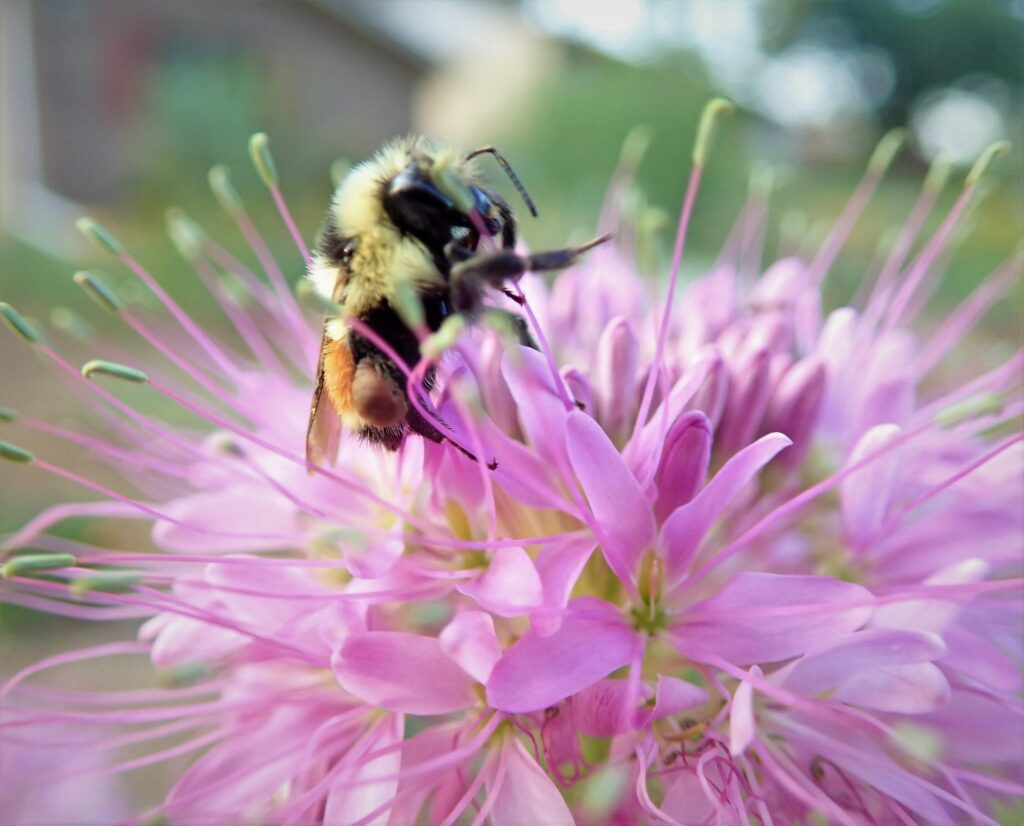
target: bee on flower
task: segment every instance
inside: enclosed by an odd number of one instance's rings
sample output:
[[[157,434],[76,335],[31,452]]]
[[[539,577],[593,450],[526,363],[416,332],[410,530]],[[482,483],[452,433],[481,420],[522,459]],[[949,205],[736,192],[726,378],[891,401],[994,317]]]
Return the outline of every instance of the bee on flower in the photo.
[[[81,363],[12,307],[0,304],[5,321],[96,414],[96,430],[74,429],[8,410],[0,456],[92,491],[94,502],[53,505],[3,541],[1,597],[13,605],[80,620],[137,623],[137,636],[60,652],[5,678],[0,728],[3,822],[34,823],[65,790],[88,817],[136,823],[586,823],[995,823],[1023,793],[1024,723],[1019,713],[1023,510],[1020,355],[943,386],[935,369],[1020,273],[1019,250],[928,336],[916,332],[922,297],[1000,144],[981,156],[935,233],[919,238],[951,170],[938,163],[859,306],[824,310],[821,286],[901,145],[898,132],[883,137],[847,207],[810,260],[785,256],[752,275],[749,263],[761,261],[768,190],[756,187],[714,269],[684,286],[679,274],[716,123],[732,106],[711,101],[700,122],[665,290],[644,284],[620,239],[633,219],[613,188],[596,244],[531,254],[520,247],[511,207],[490,191],[471,158],[406,140],[352,171],[340,187],[313,253],[288,212],[265,135],[252,141],[254,162],[309,272],[299,302],[222,167],[210,184],[264,271],[257,276],[181,212],[170,213],[171,236],[237,331],[241,349],[204,330],[118,240],[90,218],[80,228],[156,296],[159,314],[125,302],[96,271],[74,275],[86,294],[140,337],[140,347]],[[84,689],[57,678],[65,664],[145,660],[160,682],[148,688],[105,687]],[[156,550],[66,539],[52,528],[66,518],[145,520]],[[82,446],[121,477],[117,485],[17,446],[18,428]],[[126,791],[141,770],[166,778],[159,799],[140,804]],[[617,188],[639,160],[632,141]],[[228,277],[245,285],[248,307],[224,284]],[[565,269],[549,285],[534,273]],[[159,412],[188,413],[188,427]]]

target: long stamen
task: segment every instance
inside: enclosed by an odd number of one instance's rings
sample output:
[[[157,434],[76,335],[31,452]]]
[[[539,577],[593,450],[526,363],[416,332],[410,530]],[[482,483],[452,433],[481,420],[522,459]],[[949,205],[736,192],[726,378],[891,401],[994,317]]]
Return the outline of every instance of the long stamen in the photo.
[[[867,171],[808,268],[808,283],[815,285],[819,284],[831,267],[853,229],[858,219],[874,193],[906,138],[906,131],[902,129],[894,129],[883,136],[869,162]]]
[[[218,166],[210,170],[209,180],[210,186],[221,206],[233,221],[259,262],[266,275],[277,298],[280,310],[292,331],[302,340],[310,338],[308,326],[305,322],[295,297],[275,259],[252,221],[242,201],[230,180],[230,176],[226,167]],[[208,247],[211,257],[227,270],[242,275],[248,271],[220,246],[211,242]]]
[[[710,151],[714,126],[719,116],[732,112],[734,108],[730,102],[721,98],[715,98],[706,105],[702,114],[693,153],[693,164],[680,215],[669,276],[669,280],[652,365],[646,381],[635,425],[634,433],[645,424],[654,395],[655,384],[662,380],[663,363],[675,294],[678,282],[688,229],[700,182]]]
[[[102,250],[111,252],[120,259],[125,266],[142,281],[149,290],[169,311],[182,328],[201,348],[220,370],[229,376],[238,376],[238,368],[227,356],[221,348],[209,337],[159,284],[154,277],[133,258],[110,233],[93,219],[86,217],[78,220],[78,229]]]
[[[284,200],[280,190],[276,166],[270,153],[269,140],[265,133],[256,133],[250,139],[249,145],[250,155],[260,177],[270,192],[280,215],[308,268],[312,265],[312,257],[308,246],[302,238]]]
[[[1008,152],[1010,147],[1008,143],[1004,141],[992,145],[980,156],[966,179],[964,189],[936,233],[911,265],[901,287],[897,292],[884,317],[883,323],[885,327],[891,328],[900,322],[919,285],[951,238],[953,231],[968,205],[977,192],[979,182],[990,164],[995,158]]]
[[[925,376],[936,366],[950,349],[961,341],[982,316],[1007,292],[1019,276],[1024,262],[1024,245],[1005,262],[984,282],[951,314],[934,334],[917,359],[916,369],[919,376]]]

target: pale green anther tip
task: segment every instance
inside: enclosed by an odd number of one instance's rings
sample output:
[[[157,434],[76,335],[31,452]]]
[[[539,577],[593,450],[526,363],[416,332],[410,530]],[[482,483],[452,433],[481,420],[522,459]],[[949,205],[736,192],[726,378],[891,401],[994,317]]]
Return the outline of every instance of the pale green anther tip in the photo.
[[[8,326],[16,333],[28,342],[34,344],[38,343],[42,341],[42,336],[36,327],[11,306],[5,302],[0,302],[0,314]]]
[[[249,150],[251,159],[263,183],[270,188],[276,188],[278,184],[278,177],[276,167],[269,146],[269,139],[266,133],[259,132],[252,135],[249,141]]]
[[[195,261],[200,257],[206,237],[202,228],[183,211],[178,208],[167,209],[166,215],[167,231],[172,242],[181,255],[188,261]]]
[[[104,375],[134,383],[145,383],[149,381],[148,376],[140,370],[116,363],[103,360],[91,360],[82,366],[81,373],[84,378],[91,379],[95,374]]]
[[[55,553],[53,554],[29,554],[16,556],[9,559],[0,567],[0,576],[5,579],[37,572],[73,567],[77,564],[77,559],[74,555],[65,553]]]
[[[241,212],[244,207],[240,196],[231,179],[230,170],[224,165],[216,165],[208,172],[208,180],[210,188],[223,209],[230,214]]]
[[[416,329],[425,325],[425,314],[421,299],[415,288],[408,280],[398,279],[393,283],[394,291],[392,303],[401,320],[411,329]]]
[[[1003,401],[999,395],[990,393],[971,396],[939,412],[935,417],[935,422],[938,427],[948,429],[971,419],[984,415],[996,413],[1002,409]]]
[[[869,171],[877,175],[882,175],[887,171],[899,151],[906,141],[908,134],[906,128],[898,127],[889,131],[881,138],[872,154],[868,164]]]
[[[628,132],[621,148],[619,160],[619,165],[628,169],[635,169],[639,166],[649,147],[654,132],[648,125],[636,125]]]
[[[9,422],[14,421],[17,417],[17,412],[10,408],[0,406],[0,421]]]
[[[444,320],[437,332],[432,335],[423,342],[421,350],[423,356],[430,359],[435,359],[454,346],[465,328],[467,323],[465,318],[461,315],[451,315]]]
[[[302,279],[295,285],[295,294],[302,305],[311,310],[321,315],[335,317],[343,314],[343,307],[336,302],[322,295],[310,279]]]
[[[121,593],[129,591],[143,579],[140,571],[107,571],[100,572],[76,579],[70,583],[70,590],[75,597],[82,597],[90,592]]]
[[[450,198],[459,211],[468,215],[475,207],[475,202],[472,194],[468,187],[451,172],[450,165],[451,156],[443,155],[434,160],[430,172],[431,178],[441,192]]]
[[[715,125],[720,116],[733,113],[735,109],[734,103],[719,96],[708,101],[703,110],[700,120],[692,158],[695,165],[702,167],[706,165],[711,147]]]
[[[84,216],[77,219],[76,224],[77,229],[102,250],[117,255],[122,254],[123,249],[118,239],[96,220],[88,216]]]
[[[946,185],[953,170],[955,165],[951,157],[945,154],[940,154],[935,157],[930,166],[924,182],[924,188],[926,192],[937,193],[941,191]]]
[[[9,461],[20,464],[28,464],[34,461],[35,457],[32,453],[11,443],[0,440],[0,458]]]
[[[965,181],[965,187],[975,186],[987,170],[990,164],[998,157],[1008,154],[1012,147],[1011,143],[1005,139],[992,144],[983,151],[969,172]]]
[[[92,300],[103,309],[114,314],[120,313],[123,308],[123,304],[120,298],[95,274],[87,271],[79,271],[74,274],[72,279],[75,284],[83,289]]]

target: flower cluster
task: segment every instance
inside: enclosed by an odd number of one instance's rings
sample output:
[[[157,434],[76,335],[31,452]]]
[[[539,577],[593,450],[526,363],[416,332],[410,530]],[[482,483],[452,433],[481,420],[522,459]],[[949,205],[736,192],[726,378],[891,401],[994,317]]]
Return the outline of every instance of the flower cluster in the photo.
[[[978,161],[953,208],[927,240],[917,243],[949,169],[934,169],[861,307],[822,311],[821,284],[900,144],[893,134],[883,140],[847,207],[810,261],[785,256],[760,272],[767,193],[755,189],[714,268],[676,294],[686,235],[720,102],[710,104],[700,128],[665,294],[655,300],[629,260],[631,155],[615,178],[603,219],[619,236],[553,282],[524,278],[524,311],[539,348],[522,348],[481,323],[431,347],[440,381],[426,405],[451,438],[440,446],[412,437],[394,454],[345,438],[336,467],[308,466],[302,449],[317,342],[317,322],[295,299],[222,169],[210,179],[268,277],[260,279],[179,212],[171,215],[171,234],[238,332],[231,345],[204,331],[100,225],[85,219],[81,228],[147,286],[163,305],[156,313],[126,302],[94,272],[75,280],[163,358],[133,350],[78,368],[9,305],[0,305],[8,321],[96,411],[100,430],[88,434],[5,412],[18,425],[85,447],[124,479],[115,487],[0,441],[0,455],[99,492],[100,502],[55,505],[5,540],[0,596],[12,604],[81,620],[143,620],[136,639],[65,651],[9,677],[3,687],[1,810],[6,824],[51,818],[183,823],[471,824],[994,823],[1023,792],[1024,724],[1021,713],[1022,530],[1021,355],[942,390],[935,369],[1014,278],[1022,262],[1018,252],[924,340],[910,331],[994,149]],[[58,680],[66,663],[145,656],[164,682],[157,687],[87,691]],[[69,516],[151,521],[154,549],[95,545],[64,538],[50,528]],[[127,815],[133,773],[163,766],[171,776],[161,799]],[[304,256],[264,142],[255,142],[257,167]],[[160,399],[194,419],[177,426],[152,413]],[[130,405],[109,377],[143,385]]]

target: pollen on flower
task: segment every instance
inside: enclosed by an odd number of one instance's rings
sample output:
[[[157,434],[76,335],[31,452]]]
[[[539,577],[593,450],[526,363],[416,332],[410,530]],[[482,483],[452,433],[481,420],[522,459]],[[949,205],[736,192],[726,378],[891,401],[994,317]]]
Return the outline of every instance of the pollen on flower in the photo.
[[[301,256],[283,266],[272,257],[226,167],[210,170],[209,185],[261,268],[256,274],[180,210],[167,215],[170,236],[237,332],[230,345],[198,323],[115,237],[90,218],[78,227],[125,268],[151,303],[144,311],[92,270],[72,276],[90,299],[138,337],[138,346],[119,350],[95,335],[88,356],[48,341],[36,324],[3,302],[0,315],[91,414],[60,425],[0,408],[3,428],[47,437],[36,453],[0,440],[0,457],[83,488],[95,501],[53,504],[3,542],[0,599],[72,619],[138,625],[137,635],[88,648],[68,648],[6,678],[3,752],[86,741],[100,759],[14,776],[17,785],[41,796],[63,778],[125,775],[145,766],[165,780],[161,798],[131,821],[319,823],[794,823],[985,822],[1020,795],[1019,645],[1022,464],[1020,353],[954,381],[936,369],[1019,275],[1023,256],[1014,252],[959,310],[926,333],[917,317],[998,145],[981,156],[955,204],[930,237],[923,232],[951,167],[936,161],[906,222],[893,229],[854,306],[825,309],[822,286],[902,145],[900,132],[884,136],[846,206],[820,236],[790,221],[802,251],[761,266],[772,175],[759,171],[715,267],[687,284],[680,277],[688,230],[727,101],[714,100],[699,123],[665,291],[659,294],[638,274],[660,221],[632,184],[648,135],[629,136],[597,232],[627,226],[547,283],[528,277],[489,297],[477,319],[454,315],[432,328],[414,280],[396,286],[394,305],[417,359],[392,358],[413,414],[439,431],[440,441],[407,436],[396,451],[380,450],[342,428],[334,466],[308,459],[304,442],[323,317],[379,355],[389,343],[303,280],[293,292],[284,274],[310,264],[309,247],[289,213],[267,135],[253,136],[251,158]],[[116,658],[153,674],[152,688],[76,689],[53,673],[65,665]],[[481,255],[497,248],[450,159],[431,168],[431,179],[480,235]],[[67,518],[144,523],[154,548],[118,545],[116,530],[67,535],[58,526]],[[89,455],[79,468],[66,445]]]

